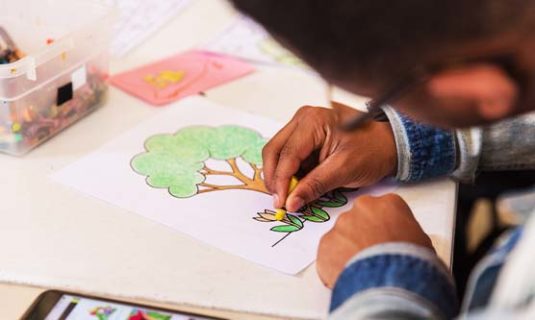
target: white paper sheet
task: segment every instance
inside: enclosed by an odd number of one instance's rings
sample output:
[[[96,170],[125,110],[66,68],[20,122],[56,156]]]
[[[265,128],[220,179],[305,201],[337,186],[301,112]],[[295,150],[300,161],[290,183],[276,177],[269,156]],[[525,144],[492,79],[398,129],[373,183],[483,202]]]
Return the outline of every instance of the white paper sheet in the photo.
[[[104,0],[109,5],[114,6],[118,9],[119,17],[114,28],[114,35],[111,47],[112,54],[116,57],[121,57],[140,44],[151,35],[182,10],[191,0],[160,0],[156,1],[136,0]]]
[[[248,18],[244,17],[238,17],[235,21],[217,36],[204,46],[205,49],[230,55],[254,62],[285,65],[297,68],[303,68],[312,72],[302,61],[275,41],[264,28]]]
[[[272,197],[264,193],[248,190],[221,190],[190,195],[186,198],[179,198],[171,195],[173,189],[151,187],[146,180],[146,176],[134,171],[135,163],[133,158],[146,152],[144,145],[148,137],[161,134],[172,134],[182,129],[197,125],[216,127],[224,125],[235,125],[252,128],[266,138],[272,136],[280,126],[273,121],[220,106],[198,97],[193,97],[182,101],[169,108],[96,151],[55,174],[55,179],[78,190],[161,223],[223,250],[268,267],[290,274],[296,274],[314,261],[318,243],[321,237],[332,225],[339,213],[347,207],[329,208],[321,206],[331,216],[328,221],[319,223],[304,220],[296,225],[303,227],[299,231],[288,233],[270,231],[272,227],[289,224],[275,221],[263,222],[252,219],[261,217],[256,213],[272,209]],[[199,168],[206,166],[213,170],[230,171],[228,164],[223,161],[208,159]],[[228,185],[233,176],[207,176],[206,182],[217,185]],[[243,159],[238,159],[237,164],[243,173],[249,177],[254,177],[253,171]],[[167,167],[167,163],[159,165]],[[206,188],[199,185],[199,189]]]

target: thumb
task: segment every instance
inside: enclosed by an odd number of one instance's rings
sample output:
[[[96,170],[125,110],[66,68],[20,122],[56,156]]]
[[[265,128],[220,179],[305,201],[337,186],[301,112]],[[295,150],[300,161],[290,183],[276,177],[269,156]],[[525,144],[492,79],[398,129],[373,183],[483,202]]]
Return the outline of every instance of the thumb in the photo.
[[[342,162],[336,166],[336,157],[332,158],[328,158],[311,171],[303,178],[302,178],[293,192],[291,192],[286,201],[286,207],[288,211],[293,212],[297,211],[306,204],[311,202],[319,198],[329,191],[339,188],[347,183],[343,177],[349,176],[345,174],[344,175]]]

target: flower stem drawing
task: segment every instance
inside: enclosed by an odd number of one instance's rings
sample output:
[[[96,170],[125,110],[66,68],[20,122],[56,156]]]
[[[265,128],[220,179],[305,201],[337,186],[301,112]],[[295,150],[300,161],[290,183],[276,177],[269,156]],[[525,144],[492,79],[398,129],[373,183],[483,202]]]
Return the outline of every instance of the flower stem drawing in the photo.
[[[260,222],[275,223],[283,223],[271,228],[270,230],[276,232],[286,233],[286,235],[271,246],[275,246],[294,232],[302,230],[305,222],[320,223],[326,222],[330,220],[330,216],[324,208],[335,208],[344,206],[348,201],[346,196],[340,190],[334,190],[325,195],[321,198],[311,203],[306,205],[296,213],[292,214],[287,214],[285,219],[278,221],[275,218],[275,212],[267,209],[262,212],[258,212],[256,217],[252,218],[255,220]]]
[[[246,190],[268,194],[264,181],[262,171],[262,149],[267,140],[254,130],[239,126],[228,125],[217,127],[195,126],[184,128],[173,134],[159,134],[148,138],[144,144],[145,152],[137,155],[131,160],[131,166],[136,173],[146,176],[147,185],[156,188],[166,188],[171,195],[177,198],[187,198],[211,192],[229,190]],[[289,235],[303,229],[305,222],[320,223],[329,221],[330,217],[328,213],[324,208],[334,208],[344,206],[347,202],[347,198],[339,191],[333,191],[312,203],[305,206],[296,213],[288,214],[284,220],[276,221],[273,211],[267,209],[258,213],[253,219],[260,222],[279,224],[270,228],[271,232],[286,233],[283,238],[273,245],[273,247]],[[215,159],[219,166],[213,167]],[[215,182],[210,180],[217,178]]]

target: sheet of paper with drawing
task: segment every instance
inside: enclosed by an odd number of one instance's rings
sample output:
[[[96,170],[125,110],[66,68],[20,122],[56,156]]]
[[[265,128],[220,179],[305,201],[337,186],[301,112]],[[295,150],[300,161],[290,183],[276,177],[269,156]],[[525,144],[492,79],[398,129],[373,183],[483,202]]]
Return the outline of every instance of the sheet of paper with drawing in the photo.
[[[111,52],[115,57],[120,58],[139,45],[151,35],[154,33],[166,23],[182,11],[190,2],[190,0],[161,0],[157,1],[135,0],[104,0],[104,2],[118,9],[118,18],[114,28]]]
[[[243,61],[218,54],[204,51],[188,51],[183,53],[177,54],[149,64],[112,76],[110,82],[117,87],[136,97],[154,105],[163,105],[200,92],[236,79],[255,71],[253,67]]]
[[[304,68],[308,68],[305,63],[298,58],[275,41],[263,27],[246,17],[239,17],[229,25],[226,29],[205,45],[205,49],[239,57],[250,61],[273,64],[279,64],[293,67]]]
[[[332,225],[337,215],[344,209],[350,195],[339,192],[333,192],[303,208],[299,212],[290,214],[282,221],[275,221],[271,198],[264,185],[261,169],[262,164],[261,151],[268,137],[272,136],[281,125],[272,121],[217,105],[197,96],[185,100],[171,107],[93,153],[55,174],[56,179],[83,192],[157,221],[228,252],[268,267],[290,274],[296,274],[314,261],[319,239]]]

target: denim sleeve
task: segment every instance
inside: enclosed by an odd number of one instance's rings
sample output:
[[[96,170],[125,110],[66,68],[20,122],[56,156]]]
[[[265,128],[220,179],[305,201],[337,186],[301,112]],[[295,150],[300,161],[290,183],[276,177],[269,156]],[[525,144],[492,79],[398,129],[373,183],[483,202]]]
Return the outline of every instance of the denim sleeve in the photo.
[[[455,131],[440,129],[419,123],[397,112],[388,106],[384,110],[390,122],[393,131],[398,152],[398,162],[397,179],[404,182],[412,182],[419,181],[430,178],[449,175],[455,170],[457,163],[457,148]]]
[[[533,157],[535,150],[535,113],[529,113],[498,122],[488,126],[459,130],[455,133],[458,147],[457,151],[458,157],[458,162],[456,170],[452,174],[453,177],[462,181],[469,181],[473,180],[477,172],[490,171],[504,171],[535,169],[535,157]]]
[[[479,171],[517,170],[535,169],[535,113],[529,113],[502,121],[486,127],[482,127],[481,148],[481,154],[478,167]]]
[[[398,152],[398,164],[397,179],[403,182],[412,182],[434,177],[450,175],[460,181],[472,181],[478,171],[518,170],[535,169],[535,138],[535,113],[529,113],[499,122],[489,126],[455,130],[444,130],[419,123],[399,113],[389,106],[384,109],[392,127]]]
[[[419,246],[406,243],[387,243],[368,248],[360,253],[349,263],[338,279],[333,291],[331,300],[330,315],[330,320],[347,319],[410,319],[421,318],[448,319],[454,317],[458,311],[458,302],[452,278],[448,270],[432,250]]]

